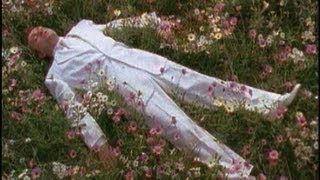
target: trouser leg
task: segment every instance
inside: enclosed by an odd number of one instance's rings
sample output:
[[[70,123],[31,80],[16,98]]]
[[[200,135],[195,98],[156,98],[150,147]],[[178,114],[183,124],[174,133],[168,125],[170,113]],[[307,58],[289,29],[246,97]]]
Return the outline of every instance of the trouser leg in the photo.
[[[163,133],[162,135],[179,149],[188,152],[192,152],[192,154],[200,158],[201,161],[205,163],[210,163],[213,159],[216,156],[220,157],[219,164],[227,168],[229,176],[238,177],[242,174],[245,176],[249,175],[253,165],[246,165],[245,160],[225,145],[221,143],[214,137],[204,129],[199,126],[186,115],[174,102],[161,88],[157,83],[151,80],[150,87],[154,88],[151,96],[145,100],[145,105],[144,114],[149,117],[146,123],[151,127],[159,127],[163,128]],[[176,118],[176,123],[172,125],[172,117]],[[242,167],[238,169],[233,166]]]
[[[202,74],[182,66],[173,62],[168,62],[163,68],[163,73],[158,76],[153,76],[159,85],[167,92],[171,93],[175,93],[184,100],[191,102],[195,102],[196,104],[211,108],[214,108],[214,99],[223,99],[226,103],[230,103],[237,108],[242,107],[248,110],[253,111],[257,111],[263,113],[268,113],[270,109],[274,107],[278,101],[280,101],[282,96],[279,94],[270,92],[245,85],[229,81],[224,81],[220,79]]]

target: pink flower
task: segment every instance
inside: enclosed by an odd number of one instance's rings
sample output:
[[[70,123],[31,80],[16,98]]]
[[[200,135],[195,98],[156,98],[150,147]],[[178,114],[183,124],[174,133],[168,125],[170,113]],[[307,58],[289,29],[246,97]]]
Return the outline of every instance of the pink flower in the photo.
[[[256,36],[257,36],[257,32],[256,29],[251,29],[248,34],[248,35],[250,39],[255,40]]]
[[[10,87],[15,87],[17,83],[17,80],[15,79],[11,79],[10,82]]]
[[[260,79],[265,79],[265,78],[267,75],[264,71],[260,73],[259,76]]]
[[[86,65],[84,69],[85,72],[87,73],[91,73],[92,67],[92,63],[90,63]]]
[[[265,40],[262,38],[258,40],[259,47],[261,48],[265,48],[267,43],[266,44],[266,40]]]
[[[276,118],[278,119],[282,119],[283,118],[285,113],[287,112],[287,108],[284,106],[278,106],[276,109]]]
[[[144,162],[148,161],[149,158],[147,154],[146,153],[142,153],[140,156],[140,160]]]
[[[152,178],[152,169],[149,168],[145,170],[145,177],[148,178]]]
[[[137,125],[135,121],[130,121],[128,128],[128,133],[134,134],[135,133],[137,129]]]
[[[287,55],[288,55],[285,51],[281,51],[278,55],[278,58],[280,62],[285,62],[287,59]]]
[[[74,150],[70,150],[69,152],[69,156],[72,160],[73,159],[77,156],[77,152]]]
[[[214,84],[210,84],[208,88],[208,95],[210,96],[214,96],[215,89],[216,85],[216,83]]]
[[[214,6],[213,11],[216,13],[220,13],[225,5],[224,3],[220,2],[219,2]]]
[[[240,162],[234,161],[233,162],[231,166],[231,171],[234,172],[239,172],[240,171],[242,166]]]
[[[221,23],[223,28],[226,30],[230,30],[230,25],[229,21],[228,21],[225,19],[221,19]]]
[[[283,136],[282,135],[278,135],[276,138],[277,143],[280,144],[283,142]]]
[[[119,156],[121,152],[120,153],[120,148],[118,147],[114,148],[112,148],[111,153],[112,151],[112,155],[115,157],[118,157]]]
[[[171,124],[176,125],[177,122],[176,117],[173,116],[171,120]]]
[[[60,107],[62,111],[66,112],[68,110],[69,106],[69,105],[68,101],[62,100],[62,101],[59,106]]]
[[[269,150],[268,157],[269,161],[271,165],[276,165],[279,159],[279,154],[277,150],[271,150],[270,152]]]
[[[317,54],[317,48],[315,44],[310,44],[306,45],[306,53],[311,55],[316,54]]]
[[[76,134],[75,133],[75,132],[71,130],[72,131],[67,131],[66,134],[65,134],[67,139],[69,140],[73,140],[74,139]]]
[[[18,122],[20,122],[22,118],[22,115],[19,113],[14,111],[10,113],[10,117],[14,120]]]
[[[286,81],[283,85],[283,87],[285,87],[287,91],[291,91],[293,87],[293,83],[289,81]]]
[[[165,73],[164,72],[164,67],[161,67],[160,70],[161,74]]]
[[[146,0],[147,3],[153,3],[157,0]]]
[[[116,123],[120,122],[121,118],[121,117],[117,115],[113,115],[112,120],[115,124]]]
[[[35,167],[35,164],[33,159],[31,159],[28,163],[28,167],[31,169]]]
[[[246,157],[247,156],[251,153],[250,150],[249,146],[247,145],[245,145],[242,149],[242,156]]]
[[[244,93],[247,92],[247,87],[245,85],[241,85],[240,88],[240,92]]]
[[[152,148],[152,152],[156,155],[158,156],[162,154],[161,153],[163,152],[163,150],[162,146],[158,145],[156,145]]]
[[[263,68],[264,72],[268,74],[272,73],[273,68],[271,67],[273,66],[268,65],[264,65]]]
[[[116,112],[115,111],[115,115],[120,117],[128,115],[127,114],[127,113],[124,108],[118,108]]]
[[[40,89],[37,89],[33,92],[32,97],[35,101],[40,101],[44,99],[44,97]]]
[[[259,173],[258,178],[258,180],[267,180],[267,178],[263,173]]]
[[[80,176],[84,176],[86,172],[86,171],[85,167],[80,167],[79,172]]]
[[[164,147],[166,143],[166,141],[165,140],[161,138],[158,143],[158,146]]]
[[[135,172],[132,170],[128,171],[125,175],[125,180],[133,180],[135,175]]]
[[[308,98],[312,96],[312,92],[306,89],[303,90],[303,94],[305,97],[309,97]]]
[[[307,122],[305,117],[302,112],[297,112],[296,115],[296,122],[298,126],[299,128],[300,126],[300,128],[305,126],[306,124],[307,126]]]
[[[155,142],[154,141],[153,137],[148,137],[146,141],[147,143],[147,144],[151,145]]]
[[[100,147],[98,145],[94,145],[92,148],[93,152],[96,153],[100,152]]]
[[[116,143],[119,147],[122,147],[124,145],[124,141],[122,139],[118,139]]]
[[[31,171],[31,175],[32,179],[38,179],[40,177],[41,173],[40,169],[37,167],[33,168]]]
[[[174,141],[176,141],[180,139],[180,137],[179,133],[175,133],[174,136]]]
[[[186,69],[183,68],[182,70],[182,74],[185,75],[187,73]]]
[[[232,17],[229,22],[230,25],[232,26],[236,26],[238,21],[236,17]]]
[[[157,28],[157,32],[164,40],[169,41],[170,41],[171,37],[172,28],[174,25],[174,23],[166,20],[164,19],[163,19],[160,24],[159,24]],[[160,70],[161,72],[161,69]]]
[[[130,92],[129,95],[128,100],[130,103],[134,103],[136,98],[136,95],[132,92]]]
[[[163,130],[159,127],[155,127],[157,128],[152,128],[149,130],[149,134],[152,135],[156,135],[157,136],[161,135],[162,131]]]
[[[300,132],[301,137],[306,138],[307,137],[309,133],[309,129],[306,127],[302,127],[301,131]]]
[[[288,180],[288,177],[286,176],[281,175],[279,179],[280,180]]]
[[[157,174],[160,175],[164,174],[165,172],[165,167],[163,165],[159,165],[158,167],[157,165]]]

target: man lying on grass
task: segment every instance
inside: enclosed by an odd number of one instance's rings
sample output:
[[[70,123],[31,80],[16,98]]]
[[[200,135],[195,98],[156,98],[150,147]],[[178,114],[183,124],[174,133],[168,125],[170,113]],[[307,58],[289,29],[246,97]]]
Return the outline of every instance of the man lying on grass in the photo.
[[[36,27],[31,29],[28,34],[28,46],[42,58],[51,56],[53,60],[45,81],[47,87],[60,104],[67,103],[66,113],[68,117],[72,116],[73,110],[70,106],[81,103],[75,100],[75,89],[87,90],[84,85],[89,77],[99,82],[99,74],[93,73],[99,71],[114,81],[117,92],[143,114],[149,127],[158,127],[163,129],[162,135],[180,150],[190,152],[202,162],[209,165],[218,155],[220,164],[227,169],[226,175],[230,178],[248,177],[253,167],[237,154],[226,146],[218,142],[215,138],[189,118],[166,93],[174,93],[187,102],[193,102],[201,106],[212,109],[220,103],[224,103],[233,107],[246,109],[250,111],[256,111],[265,115],[270,118],[278,106],[288,106],[293,100],[296,95],[300,85],[296,86],[290,94],[280,95],[233,82],[225,81],[199,73],[155,54],[129,47],[104,35],[103,31],[106,27],[113,28],[120,28],[126,21],[122,19],[110,22],[105,25],[98,25],[89,20],[83,20],[73,27],[69,33],[63,37],[59,37],[53,30],[43,27]],[[85,113],[80,121],[81,133],[84,141],[89,148],[100,147],[99,157],[106,161],[114,161],[107,140],[99,126],[89,113]],[[162,21],[152,13],[147,16],[148,22],[145,17],[137,17],[128,19],[132,27],[143,27],[149,24],[160,25]],[[131,103],[139,97],[139,103]]]

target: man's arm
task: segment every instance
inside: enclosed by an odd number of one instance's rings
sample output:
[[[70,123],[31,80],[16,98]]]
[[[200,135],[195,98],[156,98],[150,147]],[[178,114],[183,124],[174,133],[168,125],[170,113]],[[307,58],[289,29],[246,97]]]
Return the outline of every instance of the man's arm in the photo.
[[[96,146],[100,147],[102,145],[107,142],[105,136],[97,123],[94,119],[89,113],[85,112],[83,114],[83,118],[79,119],[78,123],[77,120],[71,117],[75,116],[75,112],[74,107],[82,107],[81,103],[78,102],[74,100],[75,95],[73,91],[69,86],[68,84],[61,80],[56,78],[47,78],[45,82],[46,86],[47,86],[51,93],[56,99],[60,105],[63,105],[65,113],[66,113],[68,119],[71,119],[71,126],[75,127],[76,126],[81,126],[81,133],[86,144],[90,149]]]

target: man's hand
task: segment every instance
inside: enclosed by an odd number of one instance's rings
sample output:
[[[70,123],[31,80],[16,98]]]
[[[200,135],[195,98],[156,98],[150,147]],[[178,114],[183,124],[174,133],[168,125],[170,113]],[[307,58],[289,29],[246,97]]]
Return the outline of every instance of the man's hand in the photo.
[[[99,148],[98,155],[99,159],[101,160],[104,167],[107,168],[111,168],[116,167],[118,159],[117,158],[112,151],[112,147],[109,144],[105,144],[103,145]]]

